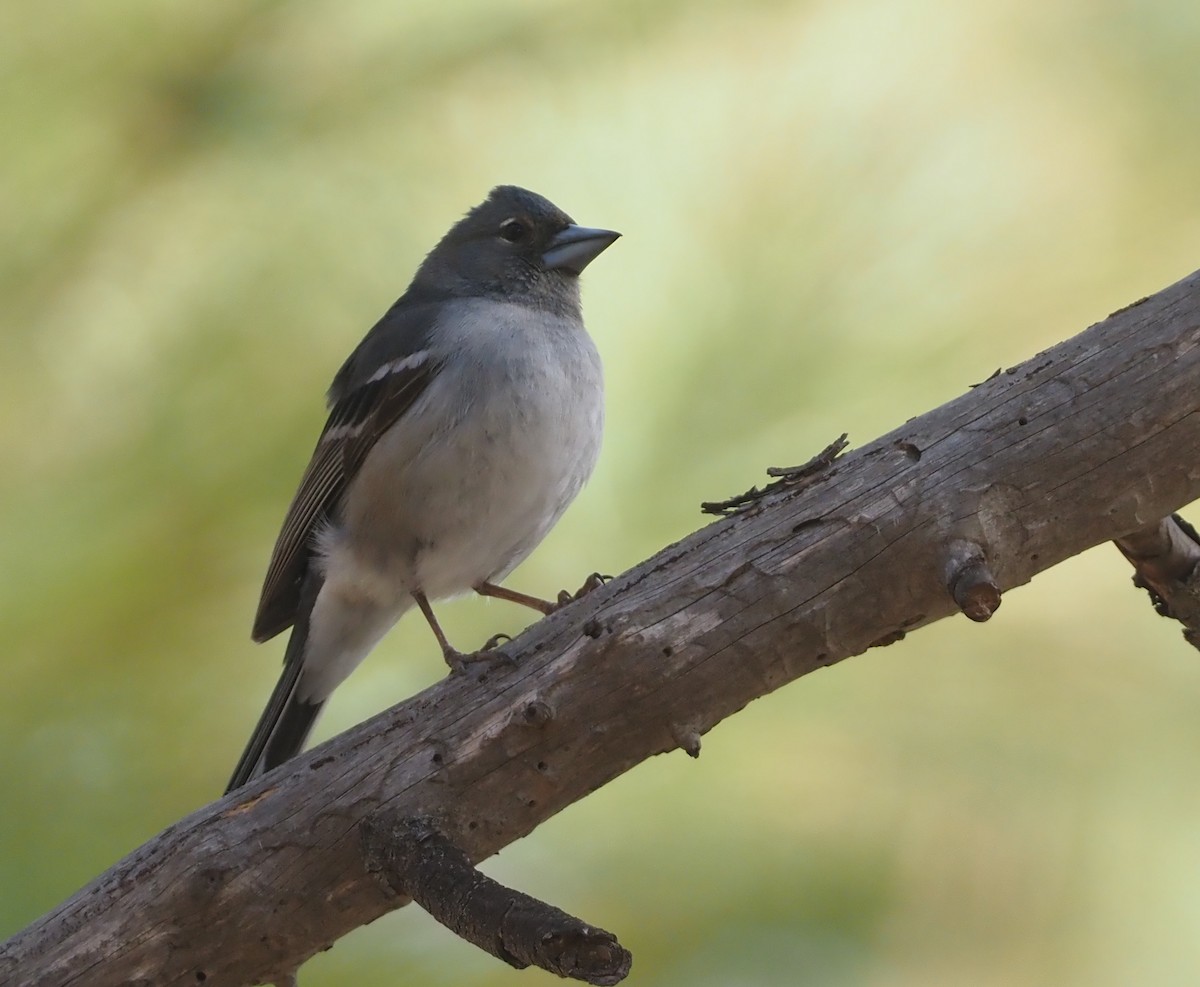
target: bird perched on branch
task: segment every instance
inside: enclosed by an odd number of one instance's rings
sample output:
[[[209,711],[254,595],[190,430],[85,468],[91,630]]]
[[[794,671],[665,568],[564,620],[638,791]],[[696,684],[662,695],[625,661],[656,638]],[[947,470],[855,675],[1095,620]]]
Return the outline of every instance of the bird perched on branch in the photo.
[[[291,627],[282,675],[228,786],[231,791],[299,752],[329,696],[403,614],[415,605],[423,612],[452,671],[473,657],[450,646],[429,601],[472,591],[551,612],[557,605],[497,585],[539,544],[589,478],[597,459],[604,422],[601,361],[582,321],[578,277],[585,267],[620,236],[613,231],[581,227],[545,198],[515,186],[500,186],[455,224],[426,257],[406,291],[361,341],[337,374],[328,393],[330,414],[282,527],[269,565],[253,630],[254,640],[263,642]]]

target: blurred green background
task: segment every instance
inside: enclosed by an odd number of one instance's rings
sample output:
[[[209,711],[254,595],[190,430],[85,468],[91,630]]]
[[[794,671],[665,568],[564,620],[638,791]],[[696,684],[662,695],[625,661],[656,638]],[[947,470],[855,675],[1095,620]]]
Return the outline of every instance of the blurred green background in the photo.
[[[616,573],[703,523],[697,504],[759,483],[764,466],[803,461],[844,429],[860,444],[1200,266],[1200,7],[1191,0],[700,2],[63,2],[7,1],[0,10],[0,459],[0,662],[0,936],[16,931],[178,817],[219,795],[277,674],[283,642],[254,647],[247,635],[270,545],[324,416],[320,396],[343,357],[404,286],[425,249],[494,183],[518,182],[546,194],[582,222],[626,234],[585,275],[585,309],[610,377],[609,435],[596,479],[511,585],[546,595],[596,569]],[[699,763],[678,753],[655,759],[565,812],[485,866],[488,872],[617,932],[635,954],[635,985],[1192,985],[1200,982],[1199,659],[1129,586],[1128,566],[1103,546],[1011,593],[989,626],[949,620],[765,698],[708,735]],[[304,968],[303,986],[549,984],[548,974],[508,971],[409,907],[349,936]],[[436,680],[445,670],[427,628],[407,620],[336,696],[319,735],[327,737]],[[454,641],[475,642],[526,620],[509,605],[470,600],[442,608]]]

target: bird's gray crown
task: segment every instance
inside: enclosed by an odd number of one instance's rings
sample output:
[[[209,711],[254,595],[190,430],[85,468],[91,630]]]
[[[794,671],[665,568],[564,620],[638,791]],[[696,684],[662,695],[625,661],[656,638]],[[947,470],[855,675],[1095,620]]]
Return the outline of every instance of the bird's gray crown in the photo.
[[[576,271],[548,267],[543,258],[555,237],[573,224],[571,217],[542,196],[518,186],[506,185],[494,188],[485,200],[460,219],[425,258],[409,290],[412,295],[454,298],[477,297],[501,298],[565,314],[579,312],[579,292]]]

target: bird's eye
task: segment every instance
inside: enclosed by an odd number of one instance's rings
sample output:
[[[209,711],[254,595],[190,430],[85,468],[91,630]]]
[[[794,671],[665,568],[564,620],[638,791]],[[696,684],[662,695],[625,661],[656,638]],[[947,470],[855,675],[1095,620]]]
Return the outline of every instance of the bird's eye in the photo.
[[[499,231],[500,235],[504,240],[514,243],[523,239],[529,234],[529,228],[525,223],[517,219],[510,219],[502,223]]]

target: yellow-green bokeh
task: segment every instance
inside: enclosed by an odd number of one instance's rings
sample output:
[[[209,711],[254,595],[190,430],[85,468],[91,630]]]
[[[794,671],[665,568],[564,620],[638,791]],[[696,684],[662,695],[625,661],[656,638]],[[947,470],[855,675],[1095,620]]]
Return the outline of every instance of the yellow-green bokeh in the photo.
[[[843,430],[859,444],[1200,266],[1200,7],[1186,0],[703,2],[129,2],[8,0],[0,19],[0,415],[0,746],[0,937],[19,929],[170,822],[218,795],[274,679],[283,646],[247,640],[260,577],[283,511],[324,416],[319,396],[347,351],[401,290],[425,248],[493,183],[518,182],[546,194],[584,223],[619,228],[626,236],[586,272],[585,312],[607,364],[610,398],[608,439],[596,479],[512,585],[545,595],[593,570],[620,571],[702,523],[697,504],[758,483],[764,466],[802,461]],[[651,761],[558,817],[487,865],[489,872],[615,931],[636,953],[633,984],[706,985],[1189,985],[1200,982],[1200,796],[1192,780],[1200,733],[1200,660],[1130,587],[1124,561],[1102,546],[1011,594],[986,628],[949,620],[763,699],[707,736],[699,763],[677,753]],[[412,907],[353,934],[304,968],[304,987],[550,983],[477,954]],[[336,696],[322,738],[431,683],[445,671],[425,627],[403,624]],[[444,608],[453,638],[470,643],[525,619],[506,605],[464,600]]]

